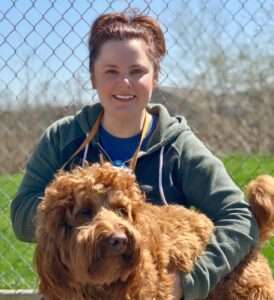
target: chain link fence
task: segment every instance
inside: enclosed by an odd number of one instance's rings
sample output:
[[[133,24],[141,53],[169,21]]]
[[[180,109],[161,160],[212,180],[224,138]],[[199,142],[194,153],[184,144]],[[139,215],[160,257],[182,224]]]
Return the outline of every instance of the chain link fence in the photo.
[[[164,103],[172,113],[183,114],[200,137],[214,152],[222,157],[235,180],[242,186],[250,179],[260,173],[269,173],[274,175],[274,71],[274,5],[272,0],[130,0],[126,1],[104,0],[96,1],[74,0],[5,0],[0,3],[0,213],[0,289],[34,288],[37,284],[32,266],[33,246],[16,241],[11,230],[9,218],[9,206],[18,186],[25,163],[43,130],[51,123],[62,116],[75,113],[82,105],[96,101],[96,95],[90,85],[88,69],[88,56],[87,41],[90,25],[98,14],[105,12],[135,8],[156,18],[160,23],[166,37],[168,53],[163,62],[158,87],[153,96],[153,101]],[[265,252],[274,267],[274,243],[272,239]]]

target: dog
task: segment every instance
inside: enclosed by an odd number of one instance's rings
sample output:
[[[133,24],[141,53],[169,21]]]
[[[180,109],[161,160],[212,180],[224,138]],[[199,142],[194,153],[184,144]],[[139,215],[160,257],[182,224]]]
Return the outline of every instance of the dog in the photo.
[[[172,300],[173,279],[171,270],[179,270],[183,272],[190,272],[195,262],[206,247],[214,230],[214,225],[210,219],[202,213],[176,205],[157,206],[146,202],[145,196],[139,187],[133,174],[129,169],[112,167],[108,162],[82,167],[78,167],[70,171],[60,171],[46,189],[44,196],[37,209],[35,264],[39,280],[39,291],[46,300]],[[260,253],[261,244],[270,238],[274,228],[274,177],[263,175],[250,182],[247,188],[247,195],[259,226],[260,236],[258,244],[236,268],[218,284],[206,300],[274,300],[274,284],[271,270],[266,260]]]

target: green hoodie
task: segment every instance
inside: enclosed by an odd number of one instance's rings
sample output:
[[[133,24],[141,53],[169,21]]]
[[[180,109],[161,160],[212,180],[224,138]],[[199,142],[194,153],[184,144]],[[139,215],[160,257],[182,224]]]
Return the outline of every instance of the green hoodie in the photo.
[[[185,300],[204,299],[217,282],[233,269],[243,258],[255,244],[258,236],[258,229],[256,223],[242,192],[233,182],[227,173],[221,161],[214,156],[193,133],[183,117],[172,117],[163,106],[156,104],[151,104],[147,107],[149,112],[158,116],[158,123],[142,152],[140,152],[135,172],[138,182],[147,195],[148,200],[156,204],[176,203],[189,207],[195,207],[212,219],[215,225],[215,231],[210,243],[204,253],[197,262],[191,274],[182,274],[182,282]],[[34,241],[36,209],[46,186],[53,178],[55,173],[66,163],[66,170],[82,162],[84,150],[68,162],[69,159],[83,141],[102,108],[99,103],[92,106],[86,106],[75,116],[69,116],[57,121],[48,128],[42,136],[38,145],[27,164],[25,173],[21,185],[11,206],[11,217],[14,231],[19,240],[26,241]],[[89,146],[86,159],[91,162],[99,161],[99,153],[106,155],[97,134]]]

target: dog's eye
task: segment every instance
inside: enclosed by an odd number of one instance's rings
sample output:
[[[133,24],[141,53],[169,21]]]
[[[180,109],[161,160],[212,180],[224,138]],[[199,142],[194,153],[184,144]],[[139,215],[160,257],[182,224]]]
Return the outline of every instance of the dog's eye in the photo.
[[[114,209],[116,210],[114,210],[117,215],[121,217],[126,217],[128,214],[126,208],[120,207],[116,208]]]
[[[85,218],[90,218],[88,219],[92,218],[93,213],[92,212],[91,208],[83,208],[78,211],[78,215]]]

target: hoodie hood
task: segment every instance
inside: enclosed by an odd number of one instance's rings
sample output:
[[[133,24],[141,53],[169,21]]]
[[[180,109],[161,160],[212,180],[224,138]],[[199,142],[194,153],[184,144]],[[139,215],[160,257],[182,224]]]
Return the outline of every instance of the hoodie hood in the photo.
[[[100,103],[98,102],[93,105],[89,105],[85,106],[79,111],[76,114],[75,119],[83,133],[85,135],[88,133],[95,122],[99,115],[102,110],[102,107]]]
[[[190,128],[187,123],[186,119],[182,116],[171,116],[168,111],[163,105],[159,104],[149,104],[147,108],[151,114],[155,114],[158,118],[158,122],[156,127],[147,145],[147,148],[152,149],[150,150],[160,147],[169,143],[175,140],[182,132],[190,130]]]
[[[172,141],[177,138],[179,134],[190,129],[184,117],[180,116],[171,116],[167,110],[164,106],[160,104],[150,103],[147,107],[148,112],[157,116],[158,120],[157,125],[148,142],[146,146],[146,151],[151,151],[157,149],[162,146]],[[96,103],[93,105],[89,105],[84,107],[76,114],[75,119],[84,135],[85,135],[89,132],[99,115],[102,110],[102,107],[100,103]],[[98,138],[95,137],[96,141]]]

